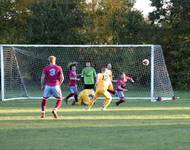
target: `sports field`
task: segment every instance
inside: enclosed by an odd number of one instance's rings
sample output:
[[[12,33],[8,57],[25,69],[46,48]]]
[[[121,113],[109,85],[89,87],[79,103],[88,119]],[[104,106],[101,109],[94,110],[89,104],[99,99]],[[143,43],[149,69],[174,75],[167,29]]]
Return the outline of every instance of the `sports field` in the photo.
[[[106,113],[99,110],[103,101],[99,100],[91,111],[85,111],[83,107],[67,105],[63,104],[63,107],[60,111],[60,119],[55,120],[52,116],[51,109],[54,105],[55,101],[51,99],[48,103],[47,119],[40,119],[40,100],[23,100],[0,102],[0,150],[79,150],[190,150],[190,94],[187,92],[178,92],[177,94],[182,98],[175,101],[159,102],[155,102],[131,100],[119,107],[114,106],[114,100]]]

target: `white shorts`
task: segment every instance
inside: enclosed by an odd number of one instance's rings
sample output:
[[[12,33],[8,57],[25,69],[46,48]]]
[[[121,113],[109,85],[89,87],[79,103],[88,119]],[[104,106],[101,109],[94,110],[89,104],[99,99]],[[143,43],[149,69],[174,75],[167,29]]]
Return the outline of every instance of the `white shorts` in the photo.
[[[46,99],[50,97],[51,96],[56,97],[54,98],[58,98],[62,100],[62,94],[61,89],[59,85],[55,86],[50,86],[46,85],[44,90],[43,97],[43,98],[47,98]]]

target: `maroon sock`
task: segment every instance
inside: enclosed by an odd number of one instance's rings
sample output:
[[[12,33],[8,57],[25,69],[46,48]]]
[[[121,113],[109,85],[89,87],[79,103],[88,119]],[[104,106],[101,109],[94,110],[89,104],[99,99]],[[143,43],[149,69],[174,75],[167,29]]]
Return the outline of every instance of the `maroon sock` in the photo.
[[[60,107],[61,109],[62,104],[62,100],[58,99],[57,100],[55,108],[59,109]]]
[[[41,104],[41,111],[45,111],[46,110],[47,100],[44,98],[43,97]]]

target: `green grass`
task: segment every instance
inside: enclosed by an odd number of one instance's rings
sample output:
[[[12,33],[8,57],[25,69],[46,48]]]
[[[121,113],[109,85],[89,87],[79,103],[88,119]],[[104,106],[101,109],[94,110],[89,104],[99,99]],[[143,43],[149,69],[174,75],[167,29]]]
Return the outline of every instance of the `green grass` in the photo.
[[[131,100],[119,107],[114,106],[114,101],[107,112],[100,111],[102,100],[98,101],[91,111],[85,111],[83,107],[72,106],[63,104],[63,106],[59,113],[61,118],[57,120],[53,119],[51,113],[51,109],[54,105],[55,101],[51,99],[48,103],[47,115],[46,119],[40,119],[40,100],[12,101],[0,102],[0,149],[3,150],[80,150],[156,150],[189,150],[190,144],[189,140],[190,138],[190,100],[187,92],[178,92],[177,94],[182,98],[176,101],[157,102],[153,103],[148,101],[137,101]]]

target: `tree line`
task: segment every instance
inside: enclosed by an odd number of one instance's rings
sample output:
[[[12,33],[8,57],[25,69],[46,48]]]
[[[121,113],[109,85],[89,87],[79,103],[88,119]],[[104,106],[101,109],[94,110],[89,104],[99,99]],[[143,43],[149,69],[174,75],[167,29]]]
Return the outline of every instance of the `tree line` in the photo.
[[[10,44],[14,43],[37,44],[160,44],[163,48],[167,66],[174,88],[186,89],[190,88],[190,75],[189,71],[190,57],[190,7],[190,0],[151,0],[151,4],[154,8],[154,11],[149,14],[148,18],[144,18],[142,12],[134,9],[132,4],[127,1],[129,0],[92,0],[92,2],[88,2],[85,0],[2,0],[0,3],[0,43],[6,43]]]

